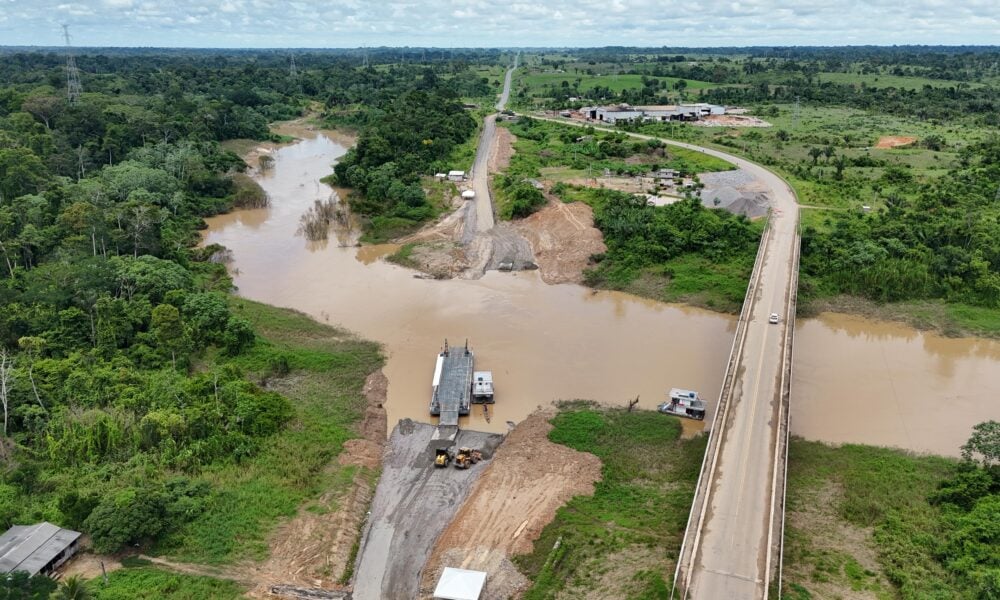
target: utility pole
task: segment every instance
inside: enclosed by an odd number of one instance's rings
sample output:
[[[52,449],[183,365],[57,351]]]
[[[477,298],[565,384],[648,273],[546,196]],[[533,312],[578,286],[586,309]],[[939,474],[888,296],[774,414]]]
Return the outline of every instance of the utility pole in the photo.
[[[74,104],[79,101],[82,90],[79,73],[72,50],[67,24],[62,24],[67,51],[67,63],[66,67],[67,73],[67,96],[69,104]]]

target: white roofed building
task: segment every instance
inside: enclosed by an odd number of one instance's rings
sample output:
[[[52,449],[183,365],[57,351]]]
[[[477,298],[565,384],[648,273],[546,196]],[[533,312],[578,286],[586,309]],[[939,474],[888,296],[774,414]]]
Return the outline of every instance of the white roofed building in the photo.
[[[486,583],[486,572],[461,569],[449,567],[445,567],[434,591],[433,598],[441,600],[479,600]]]

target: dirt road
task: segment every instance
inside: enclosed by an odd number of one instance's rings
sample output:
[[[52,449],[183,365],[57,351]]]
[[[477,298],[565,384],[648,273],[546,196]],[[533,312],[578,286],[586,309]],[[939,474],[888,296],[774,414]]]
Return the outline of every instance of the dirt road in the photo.
[[[356,600],[407,599],[418,597],[421,573],[437,538],[447,526],[472,489],[476,480],[486,468],[503,436],[463,430],[459,432],[455,445],[482,449],[485,460],[464,471],[450,467],[441,469],[433,466],[434,449],[452,444],[448,441],[434,439],[436,427],[404,419],[396,426],[390,439],[390,449],[383,462],[383,470],[362,536],[353,596]]]

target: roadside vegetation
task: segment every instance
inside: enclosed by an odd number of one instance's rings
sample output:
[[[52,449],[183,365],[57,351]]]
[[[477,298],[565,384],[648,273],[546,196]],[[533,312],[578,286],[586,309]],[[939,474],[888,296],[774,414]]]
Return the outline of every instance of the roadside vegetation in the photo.
[[[649,206],[643,197],[609,190],[565,186],[557,190],[564,201],[582,201],[593,207],[595,226],[602,231],[608,251],[590,258],[594,265],[585,272],[585,282],[592,287],[622,290],[663,301],[689,303],[724,312],[738,312],[742,304],[764,224],[763,220],[754,222],[723,210],[705,208],[699,199],[691,198],[663,207]]]
[[[231,581],[202,576],[174,573],[158,568],[138,564],[109,573],[107,585],[99,578],[92,580],[86,588],[91,600],[197,600],[210,598],[214,600],[235,600],[245,597],[245,590],[239,585]],[[76,599],[81,596],[69,596]]]
[[[784,596],[798,600],[835,597],[861,592],[877,597],[912,599],[948,598],[991,599],[1000,594],[1000,422],[986,422],[976,427],[960,462],[938,457],[916,456],[897,450],[856,445],[832,446],[795,439],[790,448]]]
[[[681,427],[676,419],[655,412],[597,408],[587,403],[567,403],[553,420],[549,439],[577,450],[593,453],[602,460],[602,479],[596,484],[593,496],[574,498],[562,507],[534,544],[534,553],[514,558],[519,568],[534,582],[524,597],[531,600],[579,596],[602,592],[609,597],[643,599],[666,598],[692,498],[705,441],[703,436],[692,440],[679,440]]]

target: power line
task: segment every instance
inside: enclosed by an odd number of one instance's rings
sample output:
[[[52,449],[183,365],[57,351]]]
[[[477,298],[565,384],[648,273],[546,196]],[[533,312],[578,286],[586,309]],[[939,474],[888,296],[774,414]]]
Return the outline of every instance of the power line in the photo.
[[[68,28],[68,24],[62,24],[67,51],[67,62],[66,66],[67,74],[67,96],[69,104],[74,104],[79,101],[82,90],[82,85],[80,81],[79,73],[72,50]]]

